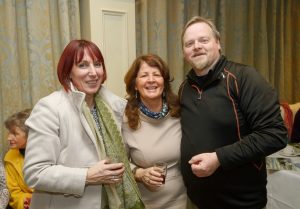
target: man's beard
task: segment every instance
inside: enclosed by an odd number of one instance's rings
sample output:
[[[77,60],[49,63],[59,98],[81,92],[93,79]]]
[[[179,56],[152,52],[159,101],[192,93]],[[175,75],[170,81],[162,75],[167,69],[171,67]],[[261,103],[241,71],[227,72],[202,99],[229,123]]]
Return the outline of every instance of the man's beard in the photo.
[[[208,63],[207,57],[205,57],[200,60],[198,60],[192,63],[193,68],[198,71],[201,71],[207,67]]]

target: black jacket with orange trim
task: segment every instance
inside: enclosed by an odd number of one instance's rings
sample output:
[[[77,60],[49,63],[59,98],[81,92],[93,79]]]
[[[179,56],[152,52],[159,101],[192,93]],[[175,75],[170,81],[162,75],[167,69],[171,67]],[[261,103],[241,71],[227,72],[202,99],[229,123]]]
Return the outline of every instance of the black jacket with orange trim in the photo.
[[[182,172],[189,196],[194,203],[201,209],[262,209],[267,203],[266,188],[266,174],[265,157],[285,147],[288,139],[287,132],[280,114],[280,108],[276,92],[254,68],[227,60],[223,55],[213,68],[205,77],[198,77],[192,69],[188,74],[187,78],[180,87],[179,94],[181,105],[182,140],[181,145],[181,164]],[[221,165],[211,176],[203,178],[195,177],[188,162],[195,155],[207,152],[216,152]]]

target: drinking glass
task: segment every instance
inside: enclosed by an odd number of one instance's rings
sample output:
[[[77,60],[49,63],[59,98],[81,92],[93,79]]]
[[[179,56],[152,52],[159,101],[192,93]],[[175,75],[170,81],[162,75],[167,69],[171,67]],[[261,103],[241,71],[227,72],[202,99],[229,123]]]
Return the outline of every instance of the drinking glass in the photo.
[[[162,170],[161,173],[163,180],[163,182],[161,183],[165,184],[165,181],[167,173],[167,163],[165,162],[158,162],[154,164],[154,167],[160,168]]]

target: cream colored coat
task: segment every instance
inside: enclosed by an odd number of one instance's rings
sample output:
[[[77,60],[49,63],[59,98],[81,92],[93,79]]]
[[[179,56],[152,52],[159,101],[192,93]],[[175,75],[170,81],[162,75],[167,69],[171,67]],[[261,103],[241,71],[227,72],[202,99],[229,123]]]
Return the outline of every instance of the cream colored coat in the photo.
[[[99,152],[96,140],[82,112],[82,105],[85,98],[85,94],[78,91],[74,91],[67,93],[63,90],[59,90],[40,100],[35,106],[29,118],[26,123],[30,128],[26,151],[24,166],[24,176],[25,180],[29,186],[35,189],[32,198],[30,209],[100,209],[101,203],[101,185],[86,186],[85,183],[87,172],[87,168],[99,161]],[[111,108],[113,112],[118,126],[121,131],[122,116],[126,104],[126,100],[118,97],[110,92],[102,86],[99,93],[104,100]]]

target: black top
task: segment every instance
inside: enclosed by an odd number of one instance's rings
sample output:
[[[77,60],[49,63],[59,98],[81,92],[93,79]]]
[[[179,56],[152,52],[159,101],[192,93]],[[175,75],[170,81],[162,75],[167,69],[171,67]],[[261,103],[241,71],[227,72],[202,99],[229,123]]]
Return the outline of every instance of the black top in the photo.
[[[251,67],[228,61],[223,55],[215,66],[203,80],[196,76],[194,70],[190,71],[179,92],[181,107],[182,140],[181,145],[181,167],[188,194],[192,201],[201,209],[262,209],[266,204],[267,199],[266,192],[266,177],[265,156],[275,152],[285,147],[288,139],[287,132],[280,114],[280,108],[277,95],[272,87]],[[207,152],[216,152],[221,165],[212,176],[202,178],[196,177],[192,172],[188,161],[195,155]]]

